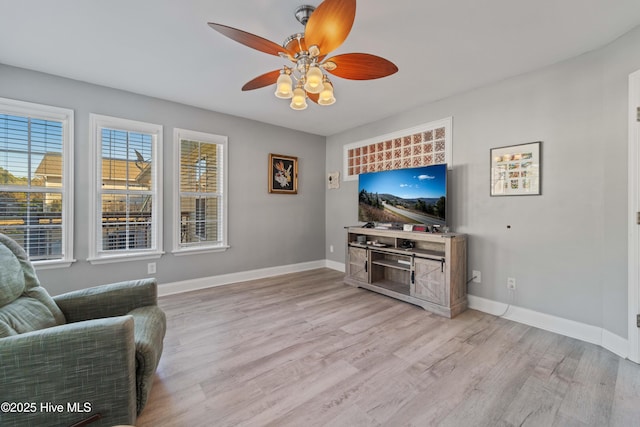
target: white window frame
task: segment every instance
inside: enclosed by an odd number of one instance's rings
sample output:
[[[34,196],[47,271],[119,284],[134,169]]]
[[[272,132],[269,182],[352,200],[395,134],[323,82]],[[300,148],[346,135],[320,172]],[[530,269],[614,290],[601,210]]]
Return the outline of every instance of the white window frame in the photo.
[[[63,268],[68,267],[76,261],[73,257],[74,203],[73,192],[74,185],[73,168],[74,124],[74,111],[69,109],[27,102],[4,98],[0,98],[0,113],[61,122],[63,131],[63,139],[62,144],[63,168],[62,175],[63,187],[56,191],[62,194],[62,210],[61,214],[62,222],[62,259],[34,261],[32,263],[36,269]]]
[[[174,133],[173,137],[174,141],[174,186],[173,197],[174,195],[173,248],[172,253],[177,256],[184,255],[226,251],[229,247],[228,236],[228,137],[224,136],[178,128],[174,128]],[[180,241],[181,225],[180,198],[181,194],[180,183],[181,142],[183,140],[197,141],[204,143],[217,144],[221,149],[222,155],[217,159],[223,163],[218,165],[219,169],[220,189],[222,193],[221,198],[222,208],[220,209],[221,221],[220,232],[222,236],[221,242],[216,244],[205,244],[193,246],[182,246]]]
[[[99,264],[160,258],[164,252],[162,234],[163,223],[162,180],[162,156],[163,126],[149,123],[91,113],[90,118],[90,138],[91,144],[92,186],[91,202],[93,207],[90,211],[89,256],[88,261],[94,264]],[[101,202],[102,164],[101,133],[102,128],[148,134],[152,135],[152,216],[151,249],[133,249],[114,252],[102,250],[102,206]]]

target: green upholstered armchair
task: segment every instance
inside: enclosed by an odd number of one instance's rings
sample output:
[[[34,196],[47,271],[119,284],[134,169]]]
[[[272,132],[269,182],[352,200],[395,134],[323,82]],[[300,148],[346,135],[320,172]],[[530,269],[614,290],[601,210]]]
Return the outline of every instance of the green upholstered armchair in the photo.
[[[166,325],[165,315],[157,305],[157,284],[155,279],[135,280],[75,291],[52,298],[40,284],[24,250],[6,235],[0,235],[0,426],[68,426],[84,422],[94,426],[112,426],[116,424],[134,424],[146,402],[161,355]]]

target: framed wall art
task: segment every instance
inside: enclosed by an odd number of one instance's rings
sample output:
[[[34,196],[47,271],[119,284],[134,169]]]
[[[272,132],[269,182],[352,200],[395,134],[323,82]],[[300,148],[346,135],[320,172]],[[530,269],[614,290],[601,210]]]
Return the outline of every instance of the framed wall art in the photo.
[[[269,154],[269,173],[268,180],[269,184],[268,193],[291,194],[297,194],[298,180],[298,158],[290,156],[275,154]]]
[[[491,166],[490,175],[490,196],[541,195],[541,141],[523,144],[490,149],[490,162]]]

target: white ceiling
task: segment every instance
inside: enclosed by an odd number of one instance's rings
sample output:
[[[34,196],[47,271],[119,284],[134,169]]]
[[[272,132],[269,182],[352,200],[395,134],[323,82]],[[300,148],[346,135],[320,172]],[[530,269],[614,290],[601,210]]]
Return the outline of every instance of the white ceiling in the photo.
[[[287,36],[303,30],[292,14],[300,4],[319,5],[318,0],[0,0],[0,63],[26,68],[169,100],[321,135],[330,135],[392,115],[419,105],[536,69],[603,46],[640,24],[640,3],[635,0],[359,0],[355,22],[347,40],[334,54],[356,52],[372,53],[390,60],[399,67],[399,72],[387,78],[369,81],[355,81],[333,78],[337,103],[324,108],[312,103],[306,111],[292,111],[285,100],[275,99],[273,86],[247,92],[240,91],[243,84],[255,77],[286,64],[282,59],[249,48],[227,38],[209,28],[207,22],[217,22],[244,30],[281,44]]]

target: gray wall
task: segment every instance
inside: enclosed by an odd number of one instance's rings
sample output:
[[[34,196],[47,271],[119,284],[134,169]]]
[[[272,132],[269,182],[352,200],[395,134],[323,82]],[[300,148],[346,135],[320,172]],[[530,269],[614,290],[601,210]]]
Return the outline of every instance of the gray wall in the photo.
[[[640,27],[605,47],[544,69],[413,109],[397,116],[329,137],[327,141],[327,171],[342,170],[342,146],[453,115],[453,169],[450,173],[449,220],[453,230],[469,234],[468,269],[482,271],[482,284],[470,283],[469,294],[504,302],[509,302],[506,277],[516,277],[515,305],[603,328],[621,337],[627,337],[627,136],[628,74],[640,68]],[[542,140],[542,196],[496,198],[489,196],[489,148]],[[344,226],[357,224],[357,181],[342,182],[340,190],[326,190],[327,227],[327,259],[344,263]],[[328,249],[331,244],[336,248],[332,254]]]
[[[89,139],[89,113],[95,113],[164,125],[163,145],[164,175],[164,255],[157,261],[157,277],[160,283],[165,283],[324,259],[325,220],[324,175],[325,138],[232,116],[217,113],[170,102],[0,64],[0,97],[69,108],[75,111],[75,207],[74,256],[78,261],[68,268],[37,271],[42,283],[54,294],[98,284],[147,276],[147,261],[133,261],[93,266],[86,261],[88,254],[90,170]],[[229,242],[232,248],[225,252],[175,257],[172,253],[173,185],[173,127],[229,136]],[[267,169],[269,152],[299,157],[299,193],[295,195],[267,194]]]

